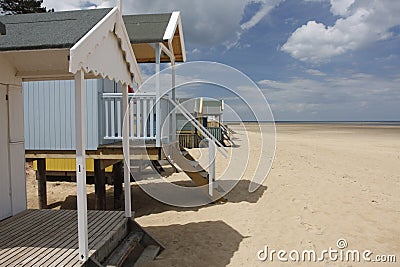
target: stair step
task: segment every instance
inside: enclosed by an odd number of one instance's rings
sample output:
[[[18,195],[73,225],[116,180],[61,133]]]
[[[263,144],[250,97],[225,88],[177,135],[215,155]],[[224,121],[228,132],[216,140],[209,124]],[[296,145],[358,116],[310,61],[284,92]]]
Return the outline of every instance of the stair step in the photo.
[[[169,165],[169,161],[167,160],[158,160],[158,161],[161,166],[168,165]]]
[[[122,242],[111,254],[108,258],[104,265],[104,266],[111,267],[118,267],[122,265],[126,259],[135,249],[137,247],[140,245],[139,243],[143,236],[143,233],[139,232],[134,232],[136,233],[130,233]]]
[[[216,191],[220,193],[225,193],[225,190],[219,185],[218,184],[217,188],[215,188]]]
[[[209,175],[207,171],[203,171],[199,172],[204,179],[208,180]]]
[[[146,247],[141,255],[136,262],[134,266],[135,267],[140,265],[146,262],[153,261],[157,256],[160,251],[160,246],[152,245],[150,245]]]
[[[190,164],[195,168],[199,167],[200,163],[197,161],[189,161]]]

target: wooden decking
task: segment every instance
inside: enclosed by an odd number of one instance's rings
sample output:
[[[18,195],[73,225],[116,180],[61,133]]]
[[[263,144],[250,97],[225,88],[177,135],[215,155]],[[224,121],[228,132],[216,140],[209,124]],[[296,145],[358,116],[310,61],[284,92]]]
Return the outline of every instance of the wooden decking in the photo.
[[[170,146],[176,143],[163,143],[162,148],[156,146],[155,141],[151,140],[147,140],[145,141],[130,141],[130,145],[131,159],[134,160],[147,159],[154,160],[158,160],[161,152]],[[119,141],[105,145],[99,146],[97,150],[86,150],[86,158],[90,159],[111,160],[124,160],[122,142]],[[33,160],[43,158],[63,159],[76,157],[76,150],[25,150],[25,158]]]
[[[73,210],[27,210],[21,214],[0,222],[0,266],[80,266],[85,265],[78,258],[77,211]],[[116,211],[88,211],[88,218],[89,256],[100,262],[104,260],[125,236],[128,230],[127,225],[128,219],[124,217],[124,212]]]

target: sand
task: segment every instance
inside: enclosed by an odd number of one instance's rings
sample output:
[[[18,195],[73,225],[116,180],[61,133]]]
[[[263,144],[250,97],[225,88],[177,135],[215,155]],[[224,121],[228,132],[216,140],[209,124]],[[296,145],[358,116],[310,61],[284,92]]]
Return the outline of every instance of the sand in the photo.
[[[300,251],[314,249],[317,253],[331,247],[335,249],[337,240],[343,238],[348,242],[348,249],[369,250],[376,254],[395,254],[400,262],[400,127],[392,126],[325,125],[302,125],[286,124],[277,126],[276,156],[269,176],[260,189],[251,194],[247,191],[248,185],[256,164],[252,163],[248,167],[242,180],[234,190],[227,195],[228,203],[195,208],[177,208],[162,204],[149,197],[136,186],[132,186],[133,204],[137,221],[167,248],[150,266],[291,266],[293,263],[282,263],[277,260],[261,262],[257,258],[257,252],[266,246],[270,249],[291,251],[296,249]],[[76,208],[76,184],[61,182],[48,182],[49,205],[54,208]],[[29,174],[27,179],[28,203],[30,208],[37,208],[37,189],[32,170],[28,170]],[[322,262],[314,266],[366,266],[366,263],[337,262],[326,259]],[[251,149],[255,151],[260,148],[259,141],[255,135],[255,127],[250,126],[249,136]],[[239,145],[246,141],[245,134],[236,124],[230,127],[237,131],[235,142]],[[93,208],[93,197],[94,186],[88,185],[89,200],[88,207]],[[217,173],[221,173],[227,162],[217,157]],[[187,179],[183,173],[172,174],[168,179],[178,181]],[[112,208],[112,187],[108,185],[108,207]],[[396,266],[396,263],[376,264],[370,266]],[[310,262],[301,262],[295,266],[313,266]],[[235,162],[238,166],[243,163]]]

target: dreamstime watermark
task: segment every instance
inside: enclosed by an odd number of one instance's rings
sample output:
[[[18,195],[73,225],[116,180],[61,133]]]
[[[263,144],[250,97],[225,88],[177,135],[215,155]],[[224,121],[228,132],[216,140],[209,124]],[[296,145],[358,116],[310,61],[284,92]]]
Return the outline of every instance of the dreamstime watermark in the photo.
[[[257,252],[257,256],[258,260],[263,262],[267,261],[274,262],[272,261],[287,262],[322,262],[326,261],[337,262],[357,262],[396,263],[397,260],[396,255],[375,255],[372,251],[367,249],[362,251],[354,249],[348,249],[348,244],[346,239],[339,239],[336,244],[336,248],[329,247],[329,248],[318,252],[314,250],[289,250],[291,251],[283,250],[277,250],[271,249],[267,246]]]

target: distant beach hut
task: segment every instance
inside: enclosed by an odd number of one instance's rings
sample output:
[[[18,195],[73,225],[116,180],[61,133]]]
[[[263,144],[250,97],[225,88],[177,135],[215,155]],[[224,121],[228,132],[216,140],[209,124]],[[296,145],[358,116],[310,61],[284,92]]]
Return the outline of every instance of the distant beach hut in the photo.
[[[226,127],[223,123],[224,104],[224,100],[220,100],[200,97],[196,98],[182,98],[178,99],[179,103],[188,111],[189,111],[198,122],[221,143],[225,145],[229,145],[230,137],[227,131]],[[183,147],[192,148],[199,147],[200,142],[207,137],[202,135],[184,115],[183,113],[178,111],[177,114],[177,129],[179,138],[179,142]]]

